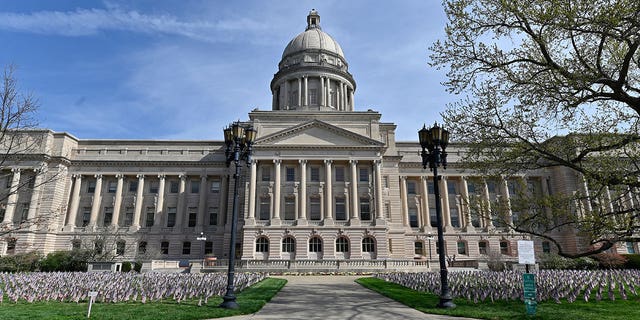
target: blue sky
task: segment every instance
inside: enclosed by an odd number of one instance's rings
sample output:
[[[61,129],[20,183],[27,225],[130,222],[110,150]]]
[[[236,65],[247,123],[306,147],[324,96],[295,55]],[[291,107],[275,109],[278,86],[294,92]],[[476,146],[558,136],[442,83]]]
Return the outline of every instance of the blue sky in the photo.
[[[440,83],[444,78],[444,70],[434,70],[427,65],[428,48],[435,39],[444,37],[445,16],[438,0],[388,1],[216,1],[194,0],[172,1],[64,1],[0,0],[0,65],[15,64],[20,90],[33,93],[40,101],[38,116],[41,127],[70,133],[81,139],[222,139],[222,128],[232,120],[247,120],[247,114],[251,109],[271,110],[271,96],[269,85],[286,44],[306,27],[306,16],[313,7],[319,11],[322,29],[335,38],[342,47],[356,82],[355,110],[373,109],[382,113],[382,121],[397,123],[397,140],[417,140],[417,130],[425,123],[430,124],[440,119],[439,114],[455,97],[446,93]]]

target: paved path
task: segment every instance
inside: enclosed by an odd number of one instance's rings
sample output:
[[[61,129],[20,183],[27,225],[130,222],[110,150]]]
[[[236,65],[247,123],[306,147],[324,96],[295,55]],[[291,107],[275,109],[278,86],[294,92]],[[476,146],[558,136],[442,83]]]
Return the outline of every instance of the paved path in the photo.
[[[386,320],[405,319],[462,320],[463,318],[426,314],[408,307],[361,286],[353,281],[360,276],[284,276],[288,283],[265,307],[255,314],[228,318],[228,320],[298,319],[310,320],[314,319],[331,320]]]

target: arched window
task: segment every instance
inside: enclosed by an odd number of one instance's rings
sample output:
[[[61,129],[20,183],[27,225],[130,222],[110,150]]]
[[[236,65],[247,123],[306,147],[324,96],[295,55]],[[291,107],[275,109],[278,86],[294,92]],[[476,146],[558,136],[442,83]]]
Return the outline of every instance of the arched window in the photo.
[[[123,240],[118,240],[116,243],[116,255],[124,255],[126,246],[126,242]]]
[[[285,237],[282,241],[282,252],[287,252],[292,253],[290,252],[295,252],[295,240],[293,237],[287,236],[289,237]]]
[[[322,252],[322,239],[318,237],[312,237],[309,241],[309,252]]]
[[[364,237],[362,241],[362,252],[376,252],[375,245],[375,239],[371,237]]]
[[[268,238],[263,236],[256,239],[256,252],[261,252],[268,253],[269,251],[269,243]]]
[[[342,236],[340,237],[338,237],[336,241],[336,252],[349,252],[349,241],[346,237]]]

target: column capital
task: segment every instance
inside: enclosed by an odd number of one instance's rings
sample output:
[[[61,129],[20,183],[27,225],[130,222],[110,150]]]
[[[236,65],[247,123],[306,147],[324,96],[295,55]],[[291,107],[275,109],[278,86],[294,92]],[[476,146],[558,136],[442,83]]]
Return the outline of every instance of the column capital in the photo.
[[[405,179],[406,181],[407,177],[406,175],[402,175],[401,174],[400,179],[404,181]]]
[[[298,162],[303,165],[306,165],[308,161],[307,159],[299,159]]]
[[[76,180],[80,180],[82,178],[82,174],[72,174],[72,177],[76,179]]]
[[[186,173],[182,173],[178,175],[180,180],[186,180],[187,176],[187,175]]]
[[[97,179],[102,179],[102,174],[96,174],[93,176]]]
[[[167,177],[166,176],[165,174],[159,174],[157,175],[159,179],[159,180],[163,180]]]
[[[124,178],[124,174],[120,173],[116,173],[118,174],[115,174],[115,178],[119,179],[123,179]]]
[[[382,159],[377,159],[373,160],[373,163],[378,166],[382,164]]]
[[[352,165],[357,165],[358,161],[359,160],[354,159],[351,159],[350,161],[349,159],[349,163]]]
[[[200,178],[201,178],[202,181],[206,181],[208,176],[206,175],[208,174],[201,174]]]
[[[324,160],[325,165],[327,166],[331,166],[333,161],[334,160]]]
[[[137,174],[136,176],[139,180],[143,180],[145,176],[144,174]]]
[[[277,165],[280,165],[282,161],[281,159],[273,159],[273,163]]]
[[[13,173],[20,172],[21,170],[21,168],[16,167],[12,167],[14,168],[11,168],[11,170]]]

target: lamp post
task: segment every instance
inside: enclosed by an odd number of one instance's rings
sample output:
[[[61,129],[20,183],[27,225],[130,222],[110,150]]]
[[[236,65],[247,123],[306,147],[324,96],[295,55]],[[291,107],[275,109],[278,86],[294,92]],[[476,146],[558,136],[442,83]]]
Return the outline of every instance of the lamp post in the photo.
[[[220,307],[228,309],[237,309],[239,306],[236,301],[234,282],[235,256],[235,248],[237,231],[238,209],[238,182],[241,170],[240,161],[244,160],[249,166],[251,161],[252,145],[255,139],[257,132],[252,126],[243,126],[239,121],[235,121],[228,127],[224,129],[226,163],[228,168],[233,161],[235,166],[233,200],[232,208],[231,231],[231,236],[229,250],[229,260],[227,277],[228,279],[227,290]]]
[[[429,262],[431,262],[432,258],[432,250],[431,241],[433,240],[433,236],[430,232],[427,237],[428,241],[429,249]]]
[[[205,244],[207,239],[203,232],[200,232],[200,234],[197,238],[196,236],[196,240],[201,241],[201,245],[202,259],[201,269],[204,269],[205,265]]]
[[[424,126],[418,131],[421,148],[422,165],[425,170],[428,166],[433,172],[435,203],[437,228],[438,250],[440,270],[441,291],[439,302],[437,306],[441,308],[456,308],[452,300],[448,284],[448,273],[446,265],[446,260],[444,244],[443,227],[439,188],[438,181],[440,178],[437,172],[437,168],[441,165],[445,170],[447,163],[446,159],[447,155],[445,151],[448,144],[449,138],[449,132],[436,124],[432,128],[428,129]]]

